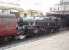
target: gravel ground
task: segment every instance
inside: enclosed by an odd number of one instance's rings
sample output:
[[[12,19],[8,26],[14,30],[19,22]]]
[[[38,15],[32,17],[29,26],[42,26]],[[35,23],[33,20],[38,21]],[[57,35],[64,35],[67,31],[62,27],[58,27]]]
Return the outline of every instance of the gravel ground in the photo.
[[[50,36],[46,36],[38,38],[33,39],[35,40],[31,40],[24,42],[22,42],[15,46],[14,45],[10,48],[4,49],[7,50],[38,50],[36,49],[41,50],[69,50],[69,43],[68,45],[69,41],[69,31],[62,31],[64,32],[60,32],[58,35],[58,33],[54,35]]]

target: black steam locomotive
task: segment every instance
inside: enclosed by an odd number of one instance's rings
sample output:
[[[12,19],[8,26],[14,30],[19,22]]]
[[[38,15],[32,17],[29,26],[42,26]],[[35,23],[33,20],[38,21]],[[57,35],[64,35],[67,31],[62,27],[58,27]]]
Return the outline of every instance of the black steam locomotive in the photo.
[[[20,18],[19,23],[18,21],[19,26],[18,30],[23,32],[24,35],[28,36],[38,34],[44,34],[42,33],[46,34],[54,32],[59,31],[59,30],[62,25],[62,23],[61,18],[50,16],[52,17],[24,17]]]

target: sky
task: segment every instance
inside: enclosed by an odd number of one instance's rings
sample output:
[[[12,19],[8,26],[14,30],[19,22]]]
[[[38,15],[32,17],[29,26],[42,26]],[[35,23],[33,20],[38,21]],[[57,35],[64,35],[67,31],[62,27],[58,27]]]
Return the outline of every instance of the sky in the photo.
[[[1,1],[9,3],[10,2],[15,3],[19,3],[21,8],[26,9],[24,10],[30,9],[39,10],[43,12],[48,12],[50,8],[51,6],[52,8],[55,4],[59,3],[60,0],[0,0]]]
[[[22,0],[20,1],[21,7],[23,7],[25,9],[32,9],[39,10],[43,12],[45,12],[49,11],[50,7],[52,7],[56,4],[59,3],[60,0]]]

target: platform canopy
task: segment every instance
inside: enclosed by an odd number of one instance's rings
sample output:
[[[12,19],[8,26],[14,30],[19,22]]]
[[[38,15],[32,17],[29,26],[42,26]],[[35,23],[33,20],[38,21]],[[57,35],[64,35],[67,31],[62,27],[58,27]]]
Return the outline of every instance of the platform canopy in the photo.
[[[5,10],[6,9],[7,10],[11,9],[19,11],[23,11],[23,8],[22,8],[17,4],[6,3],[2,3],[1,1],[0,5],[0,9],[4,9]]]

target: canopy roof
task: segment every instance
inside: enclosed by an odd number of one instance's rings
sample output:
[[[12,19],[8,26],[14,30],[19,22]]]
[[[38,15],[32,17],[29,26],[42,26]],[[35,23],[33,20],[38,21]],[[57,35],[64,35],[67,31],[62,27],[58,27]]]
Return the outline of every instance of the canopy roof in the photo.
[[[22,8],[18,5],[11,4],[1,3],[0,4],[0,9],[12,9],[20,11],[23,11],[23,8]]]

